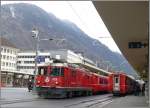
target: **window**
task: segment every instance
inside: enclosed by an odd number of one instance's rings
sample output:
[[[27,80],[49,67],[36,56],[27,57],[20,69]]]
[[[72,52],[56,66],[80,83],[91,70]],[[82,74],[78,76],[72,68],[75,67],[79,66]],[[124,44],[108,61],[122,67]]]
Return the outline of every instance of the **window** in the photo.
[[[6,55],[3,55],[3,59],[6,59]]]
[[[21,63],[21,61],[17,61],[17,63]]]
[[[34,63],[34,61],[24,61],[25,64],[30,64]]]
[[[7,60],[9,60],[9,56],[7,56]]]
[[[3,66],[5,66],[5,62],[3,62]]]
[[[8,66],[8,62],[6,62],[6,66]]]
[[[2,63],[2,66],[4,66],[4,62],[0,62]]]
[[[104,84],[108,84],[108,83],[107,79],[104,79]]]
[[[76,77],[76,71],[74,70],[72,70],[72,74],[71,72],[72,77]]]
[[[36,67],[32,66],[31,69],[34,69]]]
[[[14,51],[15,55],[17,54],[17,51]]]
[[[38,75],[46,75],[47,73],[47,67],[39,67],[38,70]]]
[[[131,83],[131,79],[128,77],[127,76],[125,81],[126,85],[133,85]]]
[[[119,81],[118,77],[115,77],[115,83],[119,83]]]
[[[51,76],[64,76],[64,68],[59,67],[55,67],[53,68],[52,69],[50,75]]]
[[[89,79],[90,78],[87,74],[86,77],[86,79]]]
[[[25,64],[28,64],[28,61],[24,61]]]
[[[7,49],[7,53],[9,53],[9,49]]]
[[[1,52],[3,52],[3,48],[1,48]]]
[[[103,84],[103,79],[101,77],[99,80],[100,85],[101,84]]]
[[[4,52],[6,52],[6,49],[4,47]]]

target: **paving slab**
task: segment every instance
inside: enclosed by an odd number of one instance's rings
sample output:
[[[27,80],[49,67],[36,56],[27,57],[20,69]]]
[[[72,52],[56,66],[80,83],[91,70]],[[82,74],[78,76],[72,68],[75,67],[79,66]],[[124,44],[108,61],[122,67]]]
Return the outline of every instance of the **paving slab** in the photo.
[[[147,104],[145,96],[139,96],[130,95],[126,96],[114,99],[112,102],[104,106],[97,106],[97,108],[150,108],[148,106],[148,102]]]

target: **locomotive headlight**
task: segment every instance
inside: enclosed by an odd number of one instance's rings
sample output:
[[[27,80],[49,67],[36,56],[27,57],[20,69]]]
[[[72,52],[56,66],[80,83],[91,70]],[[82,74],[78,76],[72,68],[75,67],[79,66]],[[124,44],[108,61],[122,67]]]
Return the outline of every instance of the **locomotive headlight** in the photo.
[[[58,84],[58,81],[56,81],[55,84]]]

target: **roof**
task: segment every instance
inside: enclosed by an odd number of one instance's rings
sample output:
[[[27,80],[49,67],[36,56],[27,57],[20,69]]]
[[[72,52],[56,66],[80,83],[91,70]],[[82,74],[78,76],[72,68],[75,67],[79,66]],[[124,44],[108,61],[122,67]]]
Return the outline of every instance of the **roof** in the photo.
[[[7,39],[2,37],[0,37],[0,42],[1,46],[5,46],[14,48],[18,48],[16,46]]]
[[[147,1],[105,1],[93,1],[93,3],[99,14],[103,20],[106,26],[116,43],[120,49],[122,53],[133,67],[136,71],[142,73],[143,71],[148,69],[148,46],[140,48],[130,48],[129,45],[130,42],[140,42],[143,44],[148,44],[148,24],[149,20],[148,13],[148,6],[149,2]]]

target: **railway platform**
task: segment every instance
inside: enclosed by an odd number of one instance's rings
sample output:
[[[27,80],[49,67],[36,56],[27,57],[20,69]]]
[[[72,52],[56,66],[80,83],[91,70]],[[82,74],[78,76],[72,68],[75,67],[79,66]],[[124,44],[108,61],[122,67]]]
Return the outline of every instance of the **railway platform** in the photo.
[[[1,108],[40,108],[38,107],[45,108],[149,108],[148,105],[148,103],[146,103],[146,99],[145,96],[138,96],[130,95],[119,97],[112,96],[112,94],[105,94],[88,96],[78,97],[67,99],[46,99],[38,98],[38,96],[33,92],[28,92],[27,88],[1,88],[1,93],[0,104]]]
[[[102,107],[103,106],[98,107],[97,105],[97,108],[150,108],[148,106],[148,102],[146,100],[145,96],[139,96],[130,95],[126,96],[119,98],[114,99],[112,102]]]

